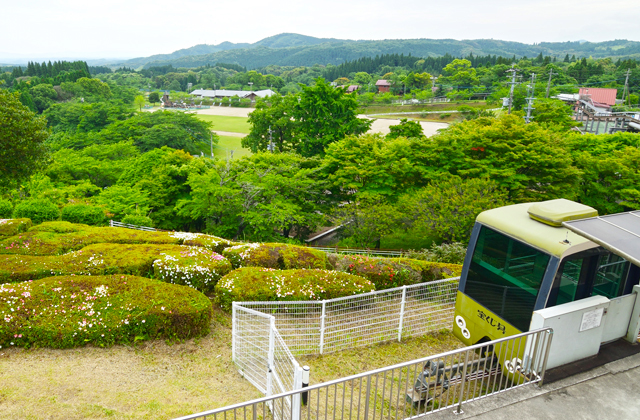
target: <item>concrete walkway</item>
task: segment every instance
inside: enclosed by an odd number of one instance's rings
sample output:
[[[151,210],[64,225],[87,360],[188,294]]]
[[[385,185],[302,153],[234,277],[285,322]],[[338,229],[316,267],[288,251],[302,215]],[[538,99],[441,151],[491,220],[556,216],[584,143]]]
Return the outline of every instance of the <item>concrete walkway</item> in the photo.
[[[640,353],[579,374],[545,385],[539,389],[536,385],[521,388],[462,405],[463,414],[457,414],[451,409],[425,416],[425,420],[477,419],[482,420],[542,419],[559,420],[606,420],[610,419],[621,420],[640,420]]]

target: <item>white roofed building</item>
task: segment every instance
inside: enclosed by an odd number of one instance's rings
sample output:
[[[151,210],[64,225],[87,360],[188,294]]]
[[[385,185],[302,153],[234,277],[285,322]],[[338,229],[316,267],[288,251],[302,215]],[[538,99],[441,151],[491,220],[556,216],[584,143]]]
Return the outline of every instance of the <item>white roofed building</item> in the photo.
[[[214,90],[198,89],[191,92],[190,94],[198,98],[205,98],[218,99],[227,97],[229,98],[237,96],[237,97],[250,99],[254,101],[258,98],[264,98],[273,95],[278,94],[270,89],[255,91],[224,90]]]

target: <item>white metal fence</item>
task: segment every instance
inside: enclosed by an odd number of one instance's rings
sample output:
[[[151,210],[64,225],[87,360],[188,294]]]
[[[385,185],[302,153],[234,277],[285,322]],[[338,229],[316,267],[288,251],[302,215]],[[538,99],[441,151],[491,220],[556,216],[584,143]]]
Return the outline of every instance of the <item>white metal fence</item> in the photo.
[[[110,227],[119,227],[138,230],[149,231],[157,231],[159,230],[152,227],[141,226],[123,223],[111,220],[110,221]]]
[[[425,334],[429,332],[451,327],[459,277],[323,301],[233,302],[233,359],[243,376],[267,396],[302,388],[302,370],[294,355],[318,354]],[[287,407],[297,402],[285,398],[276,402],[286,405],[273,412],[289,413]]]
[[[553,331],[546,328],[468,347],[352,376],[243,403],[182,417],[176,420],[208,419],[213,420],[255,420],[260,419],[323,420],[374,420],[378,419],[395,420],[413,419],[431,413],[454,407],[456,412],[460,414],[462,404],[516,388],[543,382]]]

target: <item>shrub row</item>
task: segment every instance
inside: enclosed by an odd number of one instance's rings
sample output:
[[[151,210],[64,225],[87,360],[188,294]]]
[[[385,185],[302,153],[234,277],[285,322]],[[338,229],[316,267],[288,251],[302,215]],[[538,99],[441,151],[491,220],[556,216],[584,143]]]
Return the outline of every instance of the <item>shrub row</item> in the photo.
[[[14,236],[0,240],[0,254],[47,255],[58,255],[81,249],[87,245],[103,243],[134,244],[181,244],[202,246],[220,253],[224,247],[232,245],[229,241],[208,235],[177,232],[153,232],[119,228],[89,226],[84,224],[76,224],[63,221],[47,222],[31,227],[27,232],[20,234],[14,233]]]
[[[368,279],[342,272],[317,269],[278,270],[260,267],[245,267],[233,271],[221,279],[215,287],[216,301],[223,309],[230,310],[233,301],[278,301],[317,300],[328,299],[368,292],[375,290],[374,286]]]
[[[217,281],[231,270],[231,265],[225,258],[214,252],[198,248],[176,245],[127,244],[94,244],[77,251],[58,256],[0,255],[0,282],[18,282],[36,279],[54,275],[90,275],[129,274],[148,277],[155,275],[158,279],[166,282],[190,286],[202,291],[212,291]]]
[[[308,268],[311,269],[323,269],[327,268],[327,257],[325,253],[311,248],[286,244],[274,243],[251,243],[232,246],[224,249],[223,254],[232,264],[234,268],[245,267],[258,267],[282,269]]]
[[[35,281],[0,285],[0,347],[35,347],[70,348],[88,344],[107,346],[119,343],[131,343],[139,340],[158,339],[181,340],[208,334],[212,315],[211,302],[207,297],[192,289],[134,276],[114,275],[110,276],[75,276],[51,277]]]
[[[0,219],[0,238],[8,236],[14,236],[20,233],[25,232],[33,225],[30,219],[26,218],[27,219]]]
[[[380,258],[363,256],[330,254],[328,261],[334,269],[361,276],[371,281],[378,290],[414,284],[459,276],[462,269],[462,265],[431,262],[402,258]]]

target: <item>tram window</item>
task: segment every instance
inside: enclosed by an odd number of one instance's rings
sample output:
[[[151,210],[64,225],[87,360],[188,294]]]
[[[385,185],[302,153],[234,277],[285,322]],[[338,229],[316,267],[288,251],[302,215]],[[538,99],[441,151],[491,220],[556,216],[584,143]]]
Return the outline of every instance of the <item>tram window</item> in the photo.
[[[539,289],[551,256],[484,226],[480,230],[467,278],[464,292],[479,303],[522,331],[528,330],[533,310]]]
[[[611,299],[621,295],[624,285],[624,281],[629,268],[629,263],[621,257],[610,253],[600,255],[594,281],[592,295],[597,295],[604,296]]]
[[[556,305],[575,301],[583,265],[583,259],[579,259],[577,260],[569,260],[565,262],[562,271],[560,272],[560,276],[556,301]]]

